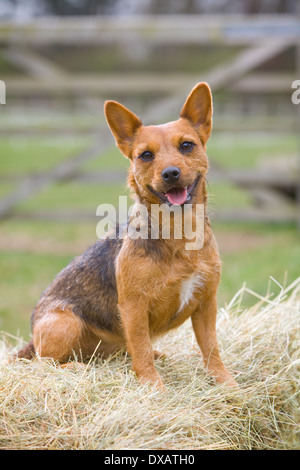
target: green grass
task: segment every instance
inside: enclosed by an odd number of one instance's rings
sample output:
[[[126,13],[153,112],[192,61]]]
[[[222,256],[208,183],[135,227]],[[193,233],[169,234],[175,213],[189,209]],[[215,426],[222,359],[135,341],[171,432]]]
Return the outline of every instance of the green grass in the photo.
[[[97,170],[127,170],[130,164],[128,159],[122,155],[120,151],[116,147],[112,147],[104,153],[86,163],[82,166],[82,170],[86,172]]]
[[[107,203],[112,204],[118,208],[119,195],[128,195],[127,187],[123,184],[82,184],[74,182],[71,183],[64,183],[56,184],[45,190],[38,195],[19,204],[18,209],[20,212],[25,211],[40,211],[76,209],[80,210],[84,209],[91,213],[96,213],[96,209],[100,204]]]
[[[222,305],[229,302],[231,297],[245,282],[247,287],[260,295],[265,296],[270,287],[270,292],[278,293],[280,289],[275,282],[269,280],[272,276],[277,282],[283,286],[287,285],[300,276],[300,238],[299,231],[293,226],[270,225],[241,223],[237,224],[215,224],[215,230],[217,241],[225,232],[227,240],[231,233],[235,240],[241,239],[239,248],[234,248],[228,251],[225,245],[224,254],[221,250],[222,265],[223,265],[221,282],[219,290],[219,304]],[[259,236],[257,246],[247,248],[247,241],[251,240],[251,235],[255,237]],[[248,306],[253,299],[244,297],[244,304]],[[245,242],[241,241],[246,237]]]
[[[299,137],[295,134],[278,134],[261,132],[249,133],[238,133],[234,136],[232,133],[216,132],[212,136],[208,144],[207,152],[210,160],[226,168],[252,168],[256,166],[262,158],[269,157],[277,157],[297,154],[299,146]]]
[[[208,189],[208,200],[209,210],[213,212],[216,210],[220,210],[223,208],[236,208],[247,207],[251,201],[251,197],[249,193],[238,187],[226,182],[219,183],[210,183]]]
[[[96,236],[95,224],[96,220],[91,222],[79,223],[77,221],[65,223],[48,220],[28,220],[15,218],[11,219],[4,219],[0,224],[0,233],[1,237],[9,241],[13,238],[26,240],[34,246],[36,247],[39,242],[46,246],[57,246],[57,244],[68,244],[70,248],[70,253],[76,253],[76,247],[78,243],[89,245],[94,241],[93,236]]]
[[[93,110],[82,109],[82,107],[73,109],[70,114],[70,110],[63,108],[43,109],[38,107],[26,106],[21,106],[10,102],[8,106],[1,108],[0,121],[1,130],[6,130],[13,133],[12,141],[17,137],[16,132],[31,131],[35,133],[39,132],[44,133],[56,131],[57,132],[65,131],[67,136],[68,132],[74,133],[75,137],[80,132],[86,133],[86,131],[93,132],[105,124],[105,119],[104,115],[101,111],[101,109]],[[54,139],[59,138],[55,135]]]
[[[6,252],[0,252],[0,297],[1,301],[0,306],[0,329],[9,332],[14,335],[18,333],[27,337],[30,330],[30,317],[35,304],[42,292],[47,286],[58,272],[70,261],[71,257],[66,255],[42,254],[38,254],[31,252],[8,251]]]
[[[80,137],[19,137],[18,136],[1,138],[0,145],[0,152],[1,156],[0,163],[0,176],[10,176],[30,174],[49,170],[63,160],[83,150],[87,145],[87,139]]]
[[[16,185],[13,183],[4,181],[4,182],[2,181],[0,185],[0,201],[1,199],[1,198],[6,196],[7,195],[12,191],[15,189]]]

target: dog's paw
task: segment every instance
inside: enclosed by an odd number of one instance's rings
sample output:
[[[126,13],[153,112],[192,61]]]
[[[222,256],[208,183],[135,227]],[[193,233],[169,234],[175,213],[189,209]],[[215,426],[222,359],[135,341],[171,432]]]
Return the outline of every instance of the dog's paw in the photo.
[[[166,359],[167,356],[165,356],[167,355],[157,350],[155,350],[153,351],[154,355],[154,360],[161,359]]]
[[[153,373],[149,373],[137,376],[141,384],[150,386],[152,388],[157,389],[161,391],[166,391],[167,389],[162,379],[158,373],[157,371],[153,371]]]

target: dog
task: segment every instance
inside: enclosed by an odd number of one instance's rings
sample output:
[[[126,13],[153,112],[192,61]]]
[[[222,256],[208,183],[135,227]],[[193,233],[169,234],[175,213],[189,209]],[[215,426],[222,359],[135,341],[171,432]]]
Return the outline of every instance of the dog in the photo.
[[[104,357],[126,348],[131,357],[133,370],[142,383],[149,383],[164,388],[164,382],[155,367],[154,360],[161,355],[152,349],[152,340],[179,326],[190,317],[206,369],[216,382],[236,386],[236,381],[223,364],[218,348],[216,332],[217,300],[216,296],[221,274],[221,265],[218,249],[206,210],[207,201],[206,178],[208,167],[206,147],[212,128],[212,96],[208,84],[201,82],[192,89],[183,106],[178,120],[160,125],[144,126],[137,116],[117,101],[106,101],[104,107],[105,116],[118,148],[130,162],[128,184],[135,196],[136,202],[146,207],[151,220],[151,205],[161,204],[183,208],[188,204],[191,208],[191,219],[195,223],[196,205],[204,206],[203,227],[204,231],[202,248],[189,250],[185,247],[187,239],[172,236],[168,239],[161,236],[161,224],[158,237],[145,239],[126,235],[112,239],[108,236],[101,239],[61,271],[42,295],[32,315],[32,340],[17,353],[17,357],[30,359],[35,355],[54,359],[60,363],[66,363],[74,357],[89,358],[96,352]]]

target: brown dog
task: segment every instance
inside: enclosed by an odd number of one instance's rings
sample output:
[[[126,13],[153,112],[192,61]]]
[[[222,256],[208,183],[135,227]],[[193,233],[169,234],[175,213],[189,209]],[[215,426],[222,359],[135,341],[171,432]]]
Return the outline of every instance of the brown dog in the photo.
[[[217,247],[206,212],[206,176],[208,164],[205,148],[212,126],[212,102],[210,90],[207,84],[199,82],[189,95],[181,111],[179,120],[156,126],[143,126],[140,119],[119,103],[112,101],[105,102],[105,115],[120,150],[131,162],[128,181],[130,188],[135,192],[137,202],[146,206],[151,220],[151,204],[163,204],[184,208],[188,203],[192,209],[190,214],[192,225],[195,221],[197,204],[204,206],[204,236],[202,249],[187,250],[186,246],[187,238],[162,238],[162,223],[157,238],[133,238],[127,235],[113,239],[107,237],[99,241],[82,255],[72,261],[55,279],[42,295],[32,316],[33,337],[31,342],[18,353],[18,357],[31,358],[35,353],[43,357],[50,357],[60,362],[67,362],[72,356],[87,357],[92,355],[98,346],[97,353],[106,355],[126,347],[132,358],[133,369],[142,382],[163,383],[154,365],[155,353],[152,348],[151,340],[182,324],[187,318],[191,317],[193,328],[207,369],[218,383],[237,384],[223,364],[219,354],[216,335],[216,323],[217,307],[216,294],[220,278],[220,261]],[[175,217],[171,217],[173,229]]]

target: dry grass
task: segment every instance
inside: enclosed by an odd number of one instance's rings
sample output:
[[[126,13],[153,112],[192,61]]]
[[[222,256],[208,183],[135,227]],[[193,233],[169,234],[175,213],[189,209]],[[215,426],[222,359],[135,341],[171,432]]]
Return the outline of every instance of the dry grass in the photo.
[[[300,278],[273,299],[262,299],[250,309],[240,312],[241,298],[247,290],[244,286],[226,309],[221,309],[218,324],[218,335],[224,361],[235,374],[241,387],[240,391],[234,391],[212,384],[205,373],[194,339],[189,322],[177,331],[164,338],[156,346],[168,354],[167,359],[157,361],[157,366],[168,387],[168,392],[164,393],[139,385],[130,369],[130,358],[120,354],[104,362],[91,361],[87,366],[76,362],[72,369],[64,369],[51,362],[25,361],[9,364],[2,362],[0,366],[0,449],[177,449],[299,449],[300,334],[299,329],[300,299]],[[12,349],[4,333],[0,352],[3,360]]]

